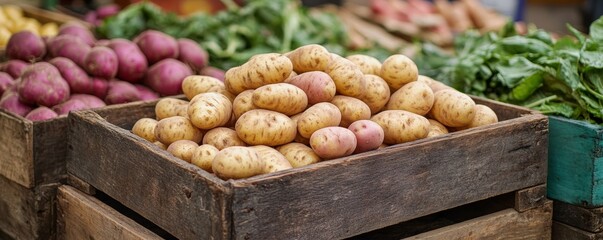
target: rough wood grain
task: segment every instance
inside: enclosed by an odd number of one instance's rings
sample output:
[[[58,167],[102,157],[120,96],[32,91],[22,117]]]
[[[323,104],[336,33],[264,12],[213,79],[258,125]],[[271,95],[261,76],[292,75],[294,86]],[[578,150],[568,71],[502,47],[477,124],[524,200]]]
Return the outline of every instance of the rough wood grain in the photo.
[[[227,183],[196,167],[172,156],[167,152],[119,127],[108,123],[96,113],[89,111],[72,113],[70,124],[70,146],[73,150],[69,155],[67,166],[69,172],[100,190],[177,237],[183,239],[226,239],[230,238],[230,225],[228,204],[230,200],[230,191]],[[146,111],[129,113],[112,120],[123,125],[131,125],[142,116],[149,116],[155,112],[152,108]],[[87,154],[88,149],[94,149],[94,154]]]
[[[0,109],[0,142],[3,144],[0,144],[0,175],[24,186],[30,188],[34,186],[33,164],[33,125],[29,122],[25,122],[19,117]]]
[[[95,195],[97,190],[88,183],[72,175],[68,175],[66,184],[73,187],[82,192],[89,195]]]
[[[302,168],[280,172],[267,176],[260,176],[234,182],[233,217],[236,238],[247,239],[271,239],[277,237],[271,234],[278,231],[279,237],[290,238],[300,236],[311,239],[331,239],[351,236],[465,204],[520,189],[544,183],[546,178],[547,134],[547,117],[540,115],[531,115],[506,121],[489,127],[454,133],[434,139],[427,139],[390,147],[345,158],[322,162]],[[379,221],[374,221],[375,216],[379,216]]]
[[[551,239],[554,240],[598,240],[603,239],[603,232],[596,233],[590,232],[577,228],[568,225],[557,221],[553,221],[552,230],[552,235]]]
[[[543,204],[547,201],[546,194],[546,186],[545,184],[537,186],[528,188],[520,190],[515,193],[514,209],[520,212],[533,208],[541,206]]]
[[[428,240],[432,239],[437,240],[441,239],[443,240],[486,239],[514,239],[518,240],[522,239],[529,240],[535,239],[544,240],[551,239],[551,232],[552,202],[549,201],[540,207],[531,209],[521,213],[513,209],[509,209],[473,219],[460,223],[410,237],[405,239],[411,240],[416,239]]]
[[[26,188],[15,182],[0,176],[0,228],[8,237],[16,239],[55,239],[55,212],[54,205],[56,190],[59,184],[48,184],[36,186],[35,188]]]
[[[603,232],[603,207],[590,209],[575,205],[566,203],[559,201],[554,201],[554,214],[553,216],[555,220],[589,232]]]
[[[130,240],[163,239],[154,233],[125,216],[93,197],[81,192],[70,186],[63,185],[59,187],[57,195],[58,207],[58,221],[59,223],[58,238],[67,240],[71,239],[75,240],[86,239],[117,239]]]

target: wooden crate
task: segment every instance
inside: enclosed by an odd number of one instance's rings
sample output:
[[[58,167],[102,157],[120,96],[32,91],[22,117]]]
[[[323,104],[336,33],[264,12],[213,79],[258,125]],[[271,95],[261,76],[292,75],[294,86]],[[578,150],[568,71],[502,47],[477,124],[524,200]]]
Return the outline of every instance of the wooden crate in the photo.
[[[549,198],[572,204],[591,208],[603,206],[603,127],[586,122],[551,116],[549,124],[549,150],[547,190]]]
[[[595,208],[588,208],[558,201],[554,201],[554,212],[553,217],[554,221],[553,228],[553,239],[603,239],[603,207]]]
[[[54,193],[59,185],[65,181],[67,175],[65,166],[67,157],[68,125],[67,117],[60,117],[52,120],[37,122],[33,122],[0,109],[0,162],[0,230],[13,239],[19,236],[31,236],[24,239],[47,239],[54,236],[54,229],[46,226],[55,221],[54,206]],[[113,119],[119,115],[125,115],[137,112],[139,103],[132,103],[108,106],[93,111],[109,119]]]
[[[551,239],[551,231],[553,208],[553,203],[546,198],[546,186],[540,185],[534,187],[498,196],[415,219],[353,237],[347,240],[359,240],[378,239],[382,240],[393,239],[441,239],[445,240],[484,239]]]
[[[499,123],[389,147],[347,157],[322,162],[304,167],[238,180],[223,181],[193,165],[176,158],[153,144],[133,135],[129,130],[135,121],[142,117],[154,117],[153,107],[149,105],[145,114],[142,107],[139,112],[123,115],[118,125],[89,110],[70,114],[69,155],[67,165],[69,173],[105,193],[177,237],[183,239],[273,239],[278,232],[278,238],[329,239],[348,237],[487,198],[544,183],[546,179],[546,162],[548,139],[548,117],[527,109],[475,97],[477,102],[491,107],[499,115]]]
[[[104,200],[80,191],[73,187],[67,185],[63,185],[58,188],[57,198],[58,208],[58,216],[57,220],[58,230],[58,239],[70,240],[91,239],[108,239],[141,240],[166,239],[165,235],[152,231],[153,227],[149,227],[148,222],[135,221],[131,215],[113,207]]]

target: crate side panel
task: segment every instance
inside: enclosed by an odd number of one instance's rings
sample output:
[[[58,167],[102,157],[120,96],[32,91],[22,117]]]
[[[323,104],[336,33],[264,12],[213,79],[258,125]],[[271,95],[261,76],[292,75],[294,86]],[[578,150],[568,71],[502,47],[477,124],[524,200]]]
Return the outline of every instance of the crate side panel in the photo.
[[[587,208],[559,201],[554,201],[554,220],[585,230],[591,232],[603,232],[603,207],[595,208]]]
[[[50,121],[36,122],[33,123],[33,128],[34,132],[33,137],[34,175],[36,185],[42,184],[62,182],[66,177],[65,165],[67,148],[67,134],[68,122],[66,117],[60,117]]]
[[[552,234],[551,239],[554,240],[596,240],[603,239],[603,233],[596,233],[590,232],[577,228],[573,227],[557,221],[553,221],[552,230]]]
[[[547,133],[547,117],[540,115],[533,115],[503,122],[483,128],[449,134],[432,140],[427,139],[377,150],[341,159],[326,161],[299,169],[303,174],[289,170],[274,174],[269,177],[258,177],[234,182],[235,188],[233,203],[234,229],[236,238],[269,239],[275,237],[270,233],[279,232],[279,237],[304,237],[320,239],[338,238],[351,236],[490,197],[544,183],[546,179]]]
[[[0,144],[0,175],[20,184],[25,187],[32,188],[34,185],[34,179],[33,142],[33,128],[31,122],[27,122],[22,119],[15,116],[0,109],[0,142],[3,144]]]

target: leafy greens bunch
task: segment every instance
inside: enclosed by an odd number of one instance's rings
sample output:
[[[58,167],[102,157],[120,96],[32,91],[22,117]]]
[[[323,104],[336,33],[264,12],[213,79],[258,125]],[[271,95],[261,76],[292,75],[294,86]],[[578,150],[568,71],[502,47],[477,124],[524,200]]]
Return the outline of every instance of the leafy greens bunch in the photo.
[[[546,31],[539,29],[531,29],[524,35],[517,34],[512,22],[498,33],[480,34],[474,31],[465,32],[455,39],[453,53],[447,52],[429,43],[424,43],[420,51],[414,58],[422,74],[429,76],[466,93],[524,106],[546,113],[603,125],[603,17],[590,25],[590,36],[585,35],[569,25],[567,26],[573,35],[555,39]]]

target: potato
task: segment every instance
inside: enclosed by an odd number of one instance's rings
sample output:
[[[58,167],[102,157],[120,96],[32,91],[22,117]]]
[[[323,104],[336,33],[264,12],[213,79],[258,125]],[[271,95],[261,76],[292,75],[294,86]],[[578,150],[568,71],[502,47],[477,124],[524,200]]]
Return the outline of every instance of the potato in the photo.
[[[290,76],[292,69],[292,64],[290,60],[283,55],[275,53],[266,53],[264,54],[258,54],[254,56],[246,63],[238,67],[229,69],[225,74],[224,82],[227,90],[236,95],[245,90],[250,89],[254,89],[269,84],[282,82]]]
[[[357,145],[353,153],[359,153],[368,151],[373,150],[379,148],[383,142],[384,138],[384,131],[380,125],[370,120],[359,120],[352,123],[351,125],[347,128],[353,132],[357,140]]]
[[[434,103],[430,113],[433,118],[447,127],[461,127],[469,124],[473,119],[475,115],[475,102],[467,95],[452,89],[445,89],[439,91],[434,94]]]
[[[252,99],[254,90],[245,90],[236,96],[233,102],[233,114],[235,115],[235,119],[237,119],[244,113],[248,111],[253,109],[257,109],[257,107],[253,104],[253,100]]]
[[[158,121],[154,119],[150,118],[142,118],[137,121],[136,122],[132,128],[132,133],[147,140],[147,141],[154,142],[156,141],[155,134],[155,129],[157,125]]]
[[[224,83],[218,79],[208,76],[195,75],[191,75],[184,78],[182,85],[182,89],[185,96],[190,100],[195,96],[200,93],[213,92],[217,92],[225,90]]]
[[[257,145],[249,147],[256,150],[261,160],[264,161],[264,167],[262,173],[270,173],[283,170],[290,169],[293,167],[289,162],[286,157],[274,148],[263,145]]]
[[[413,141],[427,137],[430,125],[428,120],[424,117],[408,111],[400,110],[385,110],[371,117],[371,120],[379,124],[384,129],[384,143],[389,145]]]
[[[358,121],[356,120],[370,119],[371,115],[371,111],[368,105],[362,101],[356,98],[341,95],[337,95],[330,101],[333,105],[337,106],[341,113],[341,120],[339,125],[346,128],[353,122]]]
[[[391,93],[388,84],[380,77],[376,75],[367,74],[365,75],[366,89],[364,96],[360,99],[368,105],[371,111],[371,114],[375,114],[383,109],[386,105],[390,98]]]
[[[293,69],[296,73],[302,73],[312,71],[324,71],[327,67],[330,61],[330,54],[327,49],[320,45],[316,44],[311,44],[302,46],[292,51],[286,55],[291,61]]]
[[[240,139],[250,145],[259,145],[276,146],[292,142],[296,135],[296,127],[295,122],[285,115],[281,113],[269,110],[259,109],[255,109],[245,112],[236,122],[235,129]]]
[[[278,147],[277,150],[284,155],[289,162],[294,168],[301,167],[321,161],[321,159],[311,148],[304,144],[295,142],[296,143],[289,143]]]
[[[166,97],[168,98],[163,98],[158,101],[155,107],[156,120],[159,120],[170,117],[177,116],[188,117],[187,109],[188,109],[189,102],[181,99],[172,98]]]
[[[171,153],[173,155],[187,162],[191,162],[191,160],[193,153],[198,146],[196,142],[188,140],[178,140],[168,145],[170,146],[167,147],[167,151]]]
[[[301,135],[297,129],[297,123],[299,119],[302,115],[302,113],[298,114],[297,114],[290,117],[295,123],[296,127],[296,136],[294,140],[293,141],[295,142],[302,143],[306,145],[309,145],[309,138],[306,138],[302,136]]]
[[[333,57],[331,62],[325,71],[333,80],[336,86],[336,90],[339,94],[353,97],[360,98],[365,94],[366,88],[366,84],[364,79],[364,75],[360,69],[355,64],[348,60],[344,58],[337,57]]]
[[[208,130],[204,135],[202,143],[211,145],[215,147],[219,150],[221,150],[227,147],[234,146],[246,146],[245,142],[239,138],[235,130],[229,128],[223,127],[218,127]]]
[[[360,54],[354,54],[356,55],[351,55],[345,58],[352,62],[359,67],[359,68],[364,74],[368,74],[377,75],[380,73],[382,63],[377,59],[371,56]]]
[[[188,118],[180,116],[174,116],[159,120],[155,129],[155,138],[160,142],[166,145],[169,145],[174,142],[178,140],[190,140],[196,142],[201,142],[203,136],[203,132],[199,129],[194,126]]]
[[[167,149],[168,146],[158,141],[154,141],[156,142],[153,142],[153,144],[164,150],[168,150]]]
[[[332,159],[351,155],[354,151],[357,145],[357,140],[354,134],[351,130],[341,127],[337,126],[335,127],[328,127],[322,128],[316,131],[311,135],[310,140],[310,146],[318,156],[324,159]]]
[[[427,83],[434,93],[440,90],[447,89],[452,89],[452,87],[446,85],[440,82],[429,77],[423,75],[419,75],[417,81]]]
[[[386,106],[386,110],[404,110],[409,111],[415,113],[419,115],[423,115],[427,114],[432,107],[434,102],[434,94],[431,88],[426,83],[415,81],[406,84],[392,94]]]
[[[187,112],[192,124],[199,128],[206,130],[221,126],[225,126],[231,118],[232,110],[232,104],[228,98],[222,94],[213,92],[209,92],[203,93],[197,95],[190,101]]]
[[[342,117],[339,108],[331,103],[326,102],[322,102],[314,105],[305,110],[299,118],[297,122],[297,129],[300,135],[305,138],[309,138],[316,130],[326,127],[339,125]]]
[[[411,59],[404,55],[400,54],[395,54],[387,58],[382,64],[381,70],[379,76],[383,78],[388,84],[392,91],[395,91],[402,87],[403,85],[413,81],[416,81],[418,77],[418,69],[415,63]]]
[[[264,167],[264,163],[260,158],[256,150],[252,148],[239,146],[232,146],[224,149],[217,153],[212,162],[212,171],[220,178],[225,180],[230,179],[238,179],[250,177],[257,175],[262,174]]]
[[[294,85],[298,87],[303,90],[306,94],[308,99],[308,104],[311,105],[315,104],[319,102],[328,102],[335,96],[336,92],[336,87],[334,82],[329,75],[323,72],[317,71],[310,71],[298,75],[286,81],[286,82]]]
[[[306,93],[298,87],[294,85],[286,83],[276,83],[274,84],[268,84],[255,89],[252,96],[253,105],[259,108],[270,110],[282,113],[289,116],[299,113],[305,110],[308,103],[308,99]]]
[[[476,104],[474,108],[475,110],[475,115],[471,122],[467,125],[460,127],[454,130],[461,130],[476,127],[482,126],[490,124],[497,123],[498,122],[498,118],[495,112],[489,107],[485,105],[480,104]]]
[[[212,164],[213,160],[220,150],[213,146],[208,144],[202,144],[195,149],[191,157],[191,163],[197,166],[206,171],[211,173],[213,172],[212,168]]]
[[[429,123],[430,123],[428,136],[426,137],[433,137],[446,134],[447,132],[448,134],[448,129],[442,124],[437,121],[432,119],[428,119]]]
[[[227,91],[235,95],[239,94],[247,89],[244,84],[244,83],[240,77],[241,73],[241,66],[237,67],[234,67],[229,69],[225,72],[224,79],[224,84]]]

